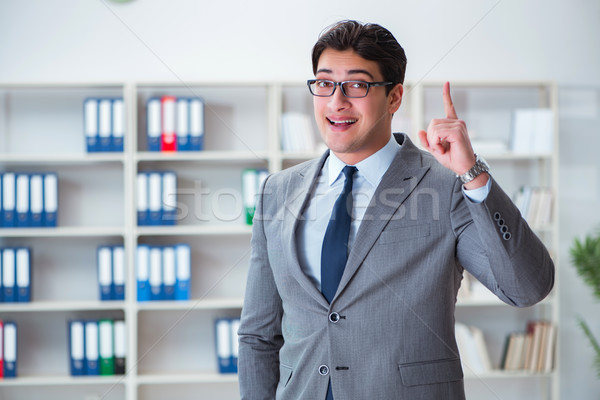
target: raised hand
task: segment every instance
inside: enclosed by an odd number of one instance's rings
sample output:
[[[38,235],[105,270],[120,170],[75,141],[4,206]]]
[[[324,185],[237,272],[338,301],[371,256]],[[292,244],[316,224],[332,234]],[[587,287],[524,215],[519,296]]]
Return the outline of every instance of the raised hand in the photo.
[[[440,119],[433,119],[430,123],[426,131],[420,130],[419,135],[423,147],[432,154],[442,165],[451,170],[456,174],[462,174],[469,170],[475,163],[476,158],[472,148],[465,122],[458,118],[451,98],[449,81],[443,85],[443,101],[446,118]],[[482,186],[477,182],[473,181],[472,187]]]

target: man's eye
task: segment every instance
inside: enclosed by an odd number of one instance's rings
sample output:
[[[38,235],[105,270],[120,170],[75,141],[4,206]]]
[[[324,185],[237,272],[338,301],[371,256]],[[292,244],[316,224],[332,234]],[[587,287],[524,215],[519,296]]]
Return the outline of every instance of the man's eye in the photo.
[[[368,85],[364,82],[352,82],[351,84],[351,88],[356,89],[365,89],[367,86]]]
[[[328,88],[332,86],[332,83],[327,81],[318,81],[317,84],[320,88]]]

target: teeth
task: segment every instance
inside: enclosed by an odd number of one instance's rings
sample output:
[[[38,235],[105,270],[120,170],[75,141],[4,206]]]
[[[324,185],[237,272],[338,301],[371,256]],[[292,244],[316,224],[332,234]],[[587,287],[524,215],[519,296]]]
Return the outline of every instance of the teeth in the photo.
[[[329,121],[333,124],[349,124],[354,123],[357,121],[352,119],[351,120],[349,119],[350,120],[346,120],[336,121],[331,120]]]

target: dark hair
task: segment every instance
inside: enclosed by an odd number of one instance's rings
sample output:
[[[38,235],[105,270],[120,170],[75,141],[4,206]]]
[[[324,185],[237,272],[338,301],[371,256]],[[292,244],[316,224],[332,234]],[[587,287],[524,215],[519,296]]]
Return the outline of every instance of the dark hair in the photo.
[[[404,79],[407,59],[404,51],[391,32],[377,24],[365,24],[350,20],[345,20],[332,25],[322,33],[313,48],[312,57],[313,73],[316,73],[320,56],[328,48],[339,51],[353,50],[364,59],[374,61],[378,64],[384,80],[393,82],[394,84],[403,83]],[[387,94],[394,86],[387,86]]]

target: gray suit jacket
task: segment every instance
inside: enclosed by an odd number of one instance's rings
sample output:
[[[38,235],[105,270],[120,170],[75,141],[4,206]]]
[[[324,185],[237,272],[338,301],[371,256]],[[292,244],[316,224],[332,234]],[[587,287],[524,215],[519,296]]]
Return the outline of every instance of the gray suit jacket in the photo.
[[[330,305],[300,268],[296,246],[296,227],[328,152],[320,158],[274,174],[265,183],[254,221],[250,267],[240,329],[239,376],[242,399],[291,399],[324,400],[329,380],[336,400],[443,399],[464,399],[463,375],[454,334],[454,315],[456,298],[464,269],[469,271],[506,303],[517,306],[529,306],[543,299],[554,285],[554,267],[548,252],[495,181],[486,200],[479,205],[465,198],[454,174],[439,164],[431,155],[416,148],[406,135],[395,135],[402,147],[380,183],[361,223],[336,295]]]

